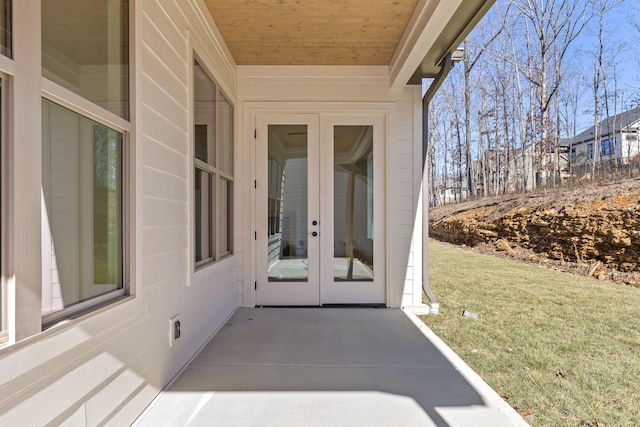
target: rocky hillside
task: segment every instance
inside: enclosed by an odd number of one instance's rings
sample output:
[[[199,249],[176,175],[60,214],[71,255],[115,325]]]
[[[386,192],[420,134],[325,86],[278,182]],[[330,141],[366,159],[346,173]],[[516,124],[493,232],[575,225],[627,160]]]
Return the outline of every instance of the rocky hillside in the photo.
[[[562,189],[532,194],[507,196],[500,198],[485,199],[430,209],[430,234],[433,238],[450,243],[469,246],[475,250],[515,258],[545,266],[640,287],[640,180],[636,179],[612,184],[593,184],[582,188]]]

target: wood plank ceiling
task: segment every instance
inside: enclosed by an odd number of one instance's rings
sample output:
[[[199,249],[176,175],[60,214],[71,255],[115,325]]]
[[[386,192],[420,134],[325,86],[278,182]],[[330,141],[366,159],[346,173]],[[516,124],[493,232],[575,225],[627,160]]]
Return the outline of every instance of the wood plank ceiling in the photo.
[[[416,6],[418,0],[205,0],[207,6],[238,65],[388,65]]]

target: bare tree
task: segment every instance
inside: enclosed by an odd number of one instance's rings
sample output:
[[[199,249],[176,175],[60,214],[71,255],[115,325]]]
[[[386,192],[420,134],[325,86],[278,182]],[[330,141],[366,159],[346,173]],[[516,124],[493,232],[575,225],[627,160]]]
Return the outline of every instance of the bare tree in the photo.
[[[611,10],[619,5],[632,8],[627,0],[498,0],[486,18],[466,40],[462,67],[455,67],[434,99],[440,106],[437,126],[433,126],[432,162],[434,167],[433,194],[449,191],[448,197],[461,201],[464,189],[468,195],[495,195],[511,191],[529,191],[547,185],[548,179],[553,178],[553,185],[562,182],[567,163],[570,176],[574,171],[573,143],[561,144],[561,138],[576,136],[579,116],[585,113],[584,100],[591,98],[597,145],[592,148],[592,159],[586,165],[595,177],[595,160],[600,154],[600,116],[612,117],[609,129],[620,127],[616,117],[622,91],[618,90],[620,46],[609,41],[608,34],[617,28],[607,23]],[[582,40],[582,44],[597,41],[586,54],[576,39],[588,29],[593,29],[591,38]],[[640,18],[636,26],[640,39]],[[456,94],[462,86],[463,96]],[[619,151],[613,139],[614,151]]]
[[[506,5],[496,5],[493,16],[497,18],[489,23],[481,26],[479,32],[474,32],[472,37],[465,40],[463,57],[464,71],[465,141],[465,158],[467,182],[467,190],[471,195],[475,196],[475,185],[473,179],[473,175],[471,159],[471,148],[472,130],[471,119],[472,111],[471,100],[472,86],[471,75],[472,71],[492,44],[500,35],[504,31],[509,15],[511,4],[506,2]]]
[[[607,64],[612,64],[615,59],[615,53],[610,49],[605,49],[605,20],[606,14],[610,12],[621,4],[622,0],[596,0],[594,4],[595,11],[595,15],[597,19],[596,38],[596,46],[594,54],[594,67],[593,86],[594,108],[593,114],[594,120],[594,137],[591,162],[591,180],[595,178],[598,161],[602,160],[602,138],[600,126],[601,118],[601,99],[604,100],[607,128],[611,134],[612,129],[615,138],[615,123],[613,129],[611,127],[609,109],[608,91],[607,82]]]
[[[573,137],[578,133],[577,128],[577,121],[580,98],[584,88],[584,81],[578,71],[578,65],[572,62],[566,68],[564,72],[564,81],[558,93],[560,120],[558,126],[558,130],[566,135],[569,140],[568,151],[568,159],[569,176],[573,176],[574,154]]]
[[[530,27],[534,37],[530,40],[533,49],[528,59],[528,63],[523,66],[524,75],[535,89],[537,107],[536,122],[536,129],[537,137],[534,143],[534,155],[536,163],[535,186],[545,185],[545,172],[548,152],[551,141],[549,137],[550,107],[562,82],[562,74],[558,72],[561,68],[561,64],[571,45],[584,29],[592,15],[590,1],[580,0],[511,0],[521,17]]]

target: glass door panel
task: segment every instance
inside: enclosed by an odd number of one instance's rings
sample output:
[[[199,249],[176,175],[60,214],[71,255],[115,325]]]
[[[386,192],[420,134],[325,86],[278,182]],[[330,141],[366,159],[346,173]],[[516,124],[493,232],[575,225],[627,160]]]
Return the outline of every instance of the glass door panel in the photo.
[[[256,114],[256,235],[256,305],[315,306],[320,304],[320,272],[319,179],[319,116],[315,114],[267,114]]]
[[[384,197],[379,195],[384,188],[385,115],[379,114],[258,114],[256,118],[256,234],[256,306],[282,305],[385,304],[385,265],[384,258],[386,243],[384,230],[385,212]]]
[[[333,193],[334,203],[334,242],[333,275],[335,281],[373,281],[374,267],[373,202],[373,125],[339,125],[334,127],[334,164],[333,173],[334,189]]]
[[[385,251],[386,243],[384,229],[385,214],[384,177],[385,117],[381,114],[326,114],[321,117],[320,135],[321,217],[322,228],[321,243],[321,288],[322,304],[367,304],[376,305],[385,303]]]
[[[308,278],[308,173],[307,125],[268,125],[268,195],[267,199],[268,225],[268,282],[307,282]]]

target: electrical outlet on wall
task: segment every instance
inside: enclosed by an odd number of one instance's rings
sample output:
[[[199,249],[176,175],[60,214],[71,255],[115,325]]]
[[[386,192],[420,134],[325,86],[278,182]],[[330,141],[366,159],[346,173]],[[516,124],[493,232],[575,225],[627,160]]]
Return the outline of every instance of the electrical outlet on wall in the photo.
[[[170,318],[169,323],[169,344],[171,348],[174,345],[175,341],[179,339],[181,335],[181,323],[180,314],[177,314]]]

